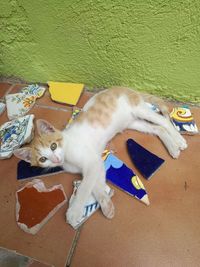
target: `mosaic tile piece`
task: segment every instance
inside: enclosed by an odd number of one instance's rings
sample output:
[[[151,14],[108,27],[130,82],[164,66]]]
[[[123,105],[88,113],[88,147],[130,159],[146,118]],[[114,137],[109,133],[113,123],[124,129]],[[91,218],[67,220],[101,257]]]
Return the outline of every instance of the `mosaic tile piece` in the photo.
[[[196,134],[199,132],[196,124],[193,117],[191,112],[188,106],[181,106],[183,107],[179,107],[173,108],[172,113],[171,111],[170,116],[172,123],[174,126],[180,133],[185,134]]]
[[[31,166],[31,164],[25,161],[22,160],[18,162],[17,169],[17,179],[20,180],[31,178],[48,176],[59,173],[64,172],[63,168],[58,166],[59,167],[49,168],[44,168],[33,166]]]
[[[42,97],[46,89],[45,87],[37,85],[38,84],[30,84],[32,85],[28,85],[28,86],[21,89],[21,93],[23,93],[27,95],[31,95],[37,97],[35,98],[39,98]]]
[[[75,107],[73,109],[72,115],[69,121],[67,126],[71,124],[78,116],[82,110],[82,109]]]
[[[103,156],[104,164],[106,172],[106,179],[113,184],[119,188],[142,202],[147,205],[149,205],[150,204],[146,190],[143,184],[137,175],[131,169],[127,167],[123,161],[122,161],[109,151],[105,151]]]
[[[23,116],[34,106],[36,98],[36,96],[32,95],[27,95],[23,93],[15,93],[17,94],[12,94],[6,95],[5,100],[6,98],[7,112],[8,118],[11,120]]]
[[[46,188],[45,184],[39,179],[36,179],[31,182],[27,183],[24,187],[17,191],[16,196],[16,220],[19,227],[24,231],[30,234],[36,234],[58,210],[67,202],[67,198],[65,194],[63,186],[61,184],[52,186],[51,188]]]
[[[44,94],[45,90],[45,88],[37,85],[30,85],[28,86],[23,88],[19,93],[11,94],[6,95],[5,97],[7,108],[7,113],[8,117],[10,120],[23,116],[34,106],[36,99],[40,97]]]
[[[96,210],[100,208],[100,206],[99,204],[93,195],[91,194],[88,199],[88,200],[85,204],[84,208],[82,212],[82,216],[81,221],[74,225],[71,224],[71,226],[75,229],[76,229],[86,221]],[[73,186],[74,184],[74,188],[73,193],[70,199],[69,204],[69,208],[72,204],[73,200],[76,195],[77,190],[81,183],[81,182],[79,179],[78,181],[74,181]],[[114,194],[112,189],[107,185],[105,189],[106,193],[112,197],[113,195]],[[68,223],[67,219],[66,217],[66,222]]]
[[[24,144],[29,142],[32,140],[33,136],[33,127],[34,129],[33,123],[34,115],[30,114],[32,115],[27,115],[11,121],[7,122],[0,126],[0,159],[10,158],[12,155],[14,150],[18,148]]]
[[[1,102],[0,103],[0,115],[5,111],[6,105],[5,103]]]
[[[59,82],[48,82],[49,87],[49,91],[51,95],[51,99],[54,101],[61,103],[72,105],[76,105],[83,90],[84,86],[84,84],[67,83]]]
[[[127,147],[129,155],[132,161],[135,166],[146,179],[150,179],[155,172],[159,169],[164,162],[165,161],[161,158],[152,153],[140,145],[132,139],[128,139],[126,143],[127,143]]]

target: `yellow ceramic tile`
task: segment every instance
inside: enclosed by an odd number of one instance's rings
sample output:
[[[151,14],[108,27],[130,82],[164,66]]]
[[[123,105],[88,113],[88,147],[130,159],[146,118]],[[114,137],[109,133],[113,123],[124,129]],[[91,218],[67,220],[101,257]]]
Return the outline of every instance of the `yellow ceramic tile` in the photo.
[[[57,102],[73,105],[76,105],[82,92],[84,85],[84,84],[67,83],[59,82],[48,82],[50,92],[52,100],[56,101]]]

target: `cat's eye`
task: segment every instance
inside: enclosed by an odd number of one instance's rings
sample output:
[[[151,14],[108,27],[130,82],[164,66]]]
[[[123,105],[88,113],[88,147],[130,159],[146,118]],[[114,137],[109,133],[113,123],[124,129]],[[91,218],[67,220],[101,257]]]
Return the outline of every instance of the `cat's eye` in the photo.
[[[48,159],[46,157],[42,157],[38,160],[43,163]]]
[[[57,147],[57,144],[56,143],[52,143],[50,147],[53,152]]]

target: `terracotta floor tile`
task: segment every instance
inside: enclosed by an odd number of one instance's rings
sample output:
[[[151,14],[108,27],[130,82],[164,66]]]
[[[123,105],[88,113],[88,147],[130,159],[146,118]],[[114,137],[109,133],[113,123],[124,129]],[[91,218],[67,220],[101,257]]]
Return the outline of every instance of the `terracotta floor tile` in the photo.
[[[88,91],[84,91],[81,95],[80,99],[78,100],[80,101],[78,101],[76,106],[80,108],[84,108],[83,107],[86,103],[94,94],[94,93]]]
[[[72,112],[67,110],[66,111],[60,110],[53,110],[48,108],[44,108],[39,106],[35,106],[34,108],[30,110],[28,114],[34,114],[35,116],[35,120],[39,119],[43,119],[48,121],[56,128],[60,129],[60,130],[64,128],[66,125],[71,116]]]
[[[166,267],[173,266],[177,267],[182,266],[199,266],[200,220],[199,212],[200,200],[200,188],[199,177],[200,167],[199,163],[200,149],[200,136],[186,136],[189,145],[188,149],[183,152],[178,160],[172,159],[159,140],[155,137],[136,132],[126,131],[126,132],[114,138],[112,144],[116,150],[117,154],[126,164],[134,169],[141,179],[145,186],[151,203],[148,207],[118,189],[115,188],[115,194],[113,198],[116,210],[116,214],[113,220],[109,220],[103,217],[101,211],[96,212],[85,224],[82,229],[75,253],[72,259],[71,267],[87,267],[92,266],[101,267],[116,266],[114,267],[129,266],[161,266]],[[135,169],[128,156],[126,149],[125,142],[128,138],[132,138],[148,149],[166,160],[162,166],[149,181],[145,180],[139,172]],[[200,109],[192,108],[193,114],[198,126],[200,126]]]
[[[52,107],[57,108],[63,109],[65,110],[69,110],[73,107],[69,107],[71,106],[65,104],[59,103],[56,102],[51,100],[50,94],[48,88],[47,88],[44,96],[38,99],[37,99],[36,103],[39,105],[43,105]]]
[[[148,207],[116,188],[113,199],[116,210],[116,214],[113,220],[107,220],[99,210],[84,224],[72,261],[71,267],[96,267],[146,266],[165,267],[172,266],[176,267],[183,266],[199,266],[200,220],[199,212],[200,198],[200,192],[199,174],[200,170],[199,159],[200,148],[199,135],[193,136],[186,136],[189,146],[187,150],[183,152],[178,160],[172,159],[158,138],[148,135],[131,131],[127,131],[114,137],[109,147],[114,150],[117,156],[136,172],[144,184],[148,193],[151,205]],[[1,213],[0,228],[0,246],[13,250],[42,262],[59,267],[64,267],[76,232],[65,222],[65,215],[68,205],[63,206],[35,236],[30,235],[20,230],[16,223],[15,216],[15,192],[28,181],[16,181],[17,158],[13,158],[1,161],[0,176],[1,181],[0,192]],[[132,163],[127,153],[125,143],[128,138],[132,138],[149,150],[166,160],[162,166],[149,181],[145,180]],[[71,108],[53,102],[46,91],[46,95],[37,101],[35,106],[29,113],[35,114],[36,119],[46,119],[59,129],[63,129],[71,116]],[[42,178],[47,187],[61,183],[69,199],[72,192],[72,181],[81,177],[74,175],[62,173]],[[91,95],[84,91],[77,105],[81,108]],[[198,127],[200,128],[200,108],[193,108],[192,111]],[[0,124],[8,120],[5,111],[0,117]],[[17,92],[22,85],[16,85],[11,92]]]
[[[11,84],[9,83],[0,83],[0,98],[3,98],[5,94],[9,89],[11,86]]]
[[[27,86],[27,84],[16,84],[14,85],[13,86],[13,87],[11,91],[8,93],[13,94],[20,92],[21,89]]]
[[[51,266],[44,263],[39,262],[31,258],[24,255],[19,254],[14,251],[8,250],[4,248],[0,248],[0,266],[3,267],[17,267],[21,266],[26,267],[51,267],[52,265]]]

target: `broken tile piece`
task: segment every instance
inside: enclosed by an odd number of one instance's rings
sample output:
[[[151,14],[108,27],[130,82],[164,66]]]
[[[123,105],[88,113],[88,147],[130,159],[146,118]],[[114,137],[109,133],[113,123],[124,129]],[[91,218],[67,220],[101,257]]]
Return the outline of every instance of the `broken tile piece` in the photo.
[[[86,203],[85,204],[84,209],[82,212],[82,216],[81,221],[74,225],[72,223],[71,226],[75,229],[76,229],[86,221],[96,210],[100,208],[100,206],[99,204],[93,195],[91,194],[88,199]],[[78,181],[74,181],[73,186],[74,184],[74,188],[73,193],[70,199],[69,203],[69,207],[71,206],[74,198],[75,198],[77,190],[81,183],[81,182],[79,179]],[[106,186],[105,190],[108,195],[112,197],[113,195],[114,194],[112,189],[107,185]],[[66,217],[66,222],[68,222],[67,219]]]
[[[18,162],[17,171],[17,179],[19,180],[31,178],[42,177],[40,176],[44,177],[44,176],[56,174],[64,171],[63,168],[59,167],[60,166],[48,169],[50,168],[43,168],[29,165],[31,164],[27,162],[26,162],[22,160]]]
[[[129,155],[133,163],[140,172],[146,179],[150,179],[155,172],[159,169],[164,162],[165,161],[161,158],[152,153],[140,145],[132,139],[128,139],[127,142],[127,147]]]
[[[181,106],[183,107],[179,107],[173,108],[172,113],[171,111],[170,116],[172,123],[174,126],[180,133],[185,134],[196,134],[198,133],[198,129],[191,112],[188,106]]]
[[[10,120],[23,116],[34,106],[36,99],[40,97],[44,94],[45,90],[45,88],[37,85],[30,85],[26,87],[24,87],[21,91],[21,92],[13,94],[9,94],[5,96],[6,103],[7,107],[7,113],[8,117]]]
[[[48,82],[49,87],[49,91],[51,95],[51,99],[54,101],[61,103],[72,105],[76,105],[83,90],[84,86],[84,84],[67,83],[59,82]]]
[[[30,84],[32,85],[28,85],[28,86],[21,89],[21,93],[23,93],[27,95],[31,95],[37,97],[35,98],[39,98],[42,97],[46,89],[45,87],[37,85],[38,84]]]
[[[6,107],[6,104],[2,102],[0,102],[0,115],[3,113]]]
[[[160,113],[160,111],[157,105],[147,102],[144,103],[152,110],[157,113]]]
[[[16,218],[18,226],[24,231],[31,234],[36,234],[51,217],[67,202],[67,198],[64,191],[63,186],[60,184],[52,187],[48,189],[40,179],[36,179],[31,182],[27,183],[24,187],[17,191],[16,196],[17,201],[16,204]]]
[[[33,123],[34,115],[30,114],[32,115],[27,115],[11,121],[7,122],[0,126],[0,159],[3,159],[11,157],[13,153],[13,150],[18,148],[23,145],[23,144],[28,143],[32,140],[33,136],[33,127],[34,129]]]
[[[113,154],[109,151],[104,151],[103,159],[106,172],[106,179],[113,184],[124,191],[147,205],[150,205],[147,193],[144,186],[138,176],[119,159]]]
[[[75,107],[73,109],[72,115],[68,123],[69,124],[73,122],[78,116],[82,110],[82,109]]]
[[[10,94],[6,95],[5,100],[6,98],[7,112],[8,117],[10,120],[18,118],[25,115],[34,105],[37,97],[33,95],[27,95],[23,93],[18,93],[14,94]]]

